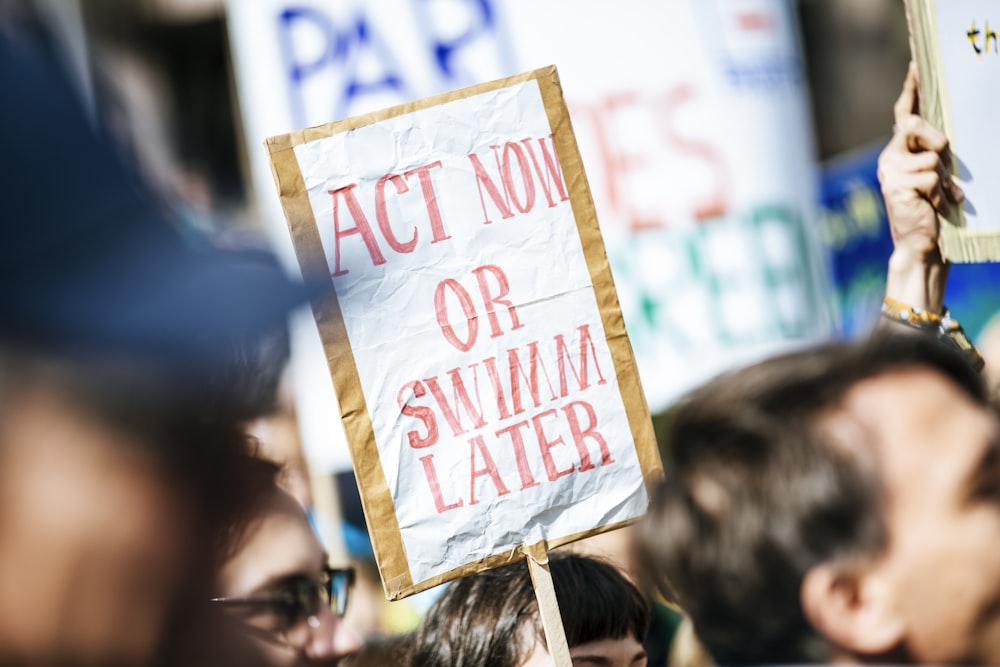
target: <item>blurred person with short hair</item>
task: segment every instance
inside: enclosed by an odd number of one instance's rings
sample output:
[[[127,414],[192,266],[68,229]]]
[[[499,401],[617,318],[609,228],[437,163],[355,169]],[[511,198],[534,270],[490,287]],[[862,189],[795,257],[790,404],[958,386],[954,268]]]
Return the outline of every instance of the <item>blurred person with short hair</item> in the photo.
[[[692,619],[696,633],[718,664],[827,663],[1000,664],[1000,421],[989,404],[974,347],[956,338],[943,304],[948,267],[939,250],[938,214],[962,200],[948,168],[951,158],[946,137],[918,116],[916,75],[912,66],[895,108],[896,132],[879,158],[879,174],[894,242],[887,275],[885,325],[864,341],[833,342],[778,356],[720,376],[690,393],[674,415],[666,438],[665,477],[640,525],[649,569]]]
[[[335,665],[360,647],[359,637],[342,622],[355,578],[352,567],[329,567],[329,557],[312,528],[301,505],[278,485],[279,466],[265,459],[252,459],[250,463],[256,500],[243,508],[240,520],[232,525],[221,542],[212,603],[226,612],[237,621],[240,629],[260,650],[268,665],[275,667],[316,664]]]
[[[414,667],[533,667],[551,664],[537,602],[528,567],[525,562],[516,562],[453,581],[428,611],[412,642],[410,664]],[[549,557],[549,566],[570,652],[574,665],[599,665],[609,667],[645,667],[647,660],[643,644],[649,625],[649,608],[645,597],[616,567],[598,559],[582,555],[552,553]]]
[[[177,396],[178,389],[149,369],[128,364],[119,367],[10,347],[0,348],[0,591],[0,661],[4,664],[121,665],[199,664],[201,655],[224,655],[230,647],[215,649],[211,618],[202,613],[198,592],[209,584],[211,547],[216,526],[227,522],[245,498],[234,462],[247,443],[237,424],[220,415],[211,420]]]
[[[253,653],[215,621],[222,617],[205,604],[211,577],[212,538],[244,501],[236,463],[248,444],[230,398],[210,382],[219,362],[236,343],[284,322],[290,310],[307,299],[303,286],[288,279],[271,253],[226,251],[182,233],[163,202],[156,201],[97,123],[86,117],[64,72],[37,34],[0,24],[0,84],[11,99],[0,106],[5,161],[0,169],[0,189],[5,206],[0,252],[0,663],[16,665],[158,665],[253,664]]]

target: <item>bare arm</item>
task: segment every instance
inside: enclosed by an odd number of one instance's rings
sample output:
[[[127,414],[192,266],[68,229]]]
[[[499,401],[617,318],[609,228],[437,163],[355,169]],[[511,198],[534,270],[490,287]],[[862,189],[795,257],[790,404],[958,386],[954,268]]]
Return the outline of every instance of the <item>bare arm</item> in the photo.
[[[886,289],[886,297],[941,315],[949,265],[941,256],[938,244],[939,234],[938,213],[946,214],[952,206],[961,201],[964,195],[950,175],[951,154],[947,139],[944,134],[917,115],[918,103],[916,70],[912,64],[894,108],[896,132],[879,157],[878,172],[895,248],[889,260]]]

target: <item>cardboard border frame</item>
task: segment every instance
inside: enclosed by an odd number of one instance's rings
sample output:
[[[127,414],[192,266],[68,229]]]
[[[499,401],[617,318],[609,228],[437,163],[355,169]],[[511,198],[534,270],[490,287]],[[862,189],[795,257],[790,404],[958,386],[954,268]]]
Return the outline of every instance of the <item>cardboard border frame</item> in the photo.
[[[311,303],[336,391],[372,542],[387,599],[396,600],[466,575],[525,558],[532,549],[556,547],[633,523],[635,519],[608,525],[495,554],[422,581],[413,582],[388,483],[382,467],[357,368],[330,276],[316,221],[294,151],[296,146],[430,107],[530,81],[537,81],[564,177],[566,185],[612,360],[647,492],[664,476],[648,407],[612,277],[591,194],[555,66],[550,66],[412,102],[267,139],[265,144],[270,156],[272,173],[304,278],[329,283],[329,290]]]
[[[935,0],[904,0],[910,39],[911,58],[916,62],[919,75],[919,91],[922,117],[943,131],[952,143],[954,135],[947,91],[947,82],[943,66],[937,25]],[[946,260],[962,263],[1000,261],[1000,230],[974,231],[967,228],[963,206],[954,206],[947,217],[939,215],[940,227],[940,244],[942,255]],[[957,166],[953,162],[952,173],[957,175]]]

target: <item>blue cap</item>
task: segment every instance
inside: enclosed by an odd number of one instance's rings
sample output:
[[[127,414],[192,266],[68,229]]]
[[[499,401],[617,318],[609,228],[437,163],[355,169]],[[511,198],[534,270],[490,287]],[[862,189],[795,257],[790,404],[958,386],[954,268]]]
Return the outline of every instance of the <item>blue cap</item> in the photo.
[[[119,146],[93,128],[60,66],[33,44],[0,37],[0,87],[6,99],[0,107],[0,300],[0,339],[54,348],[102,352],[126,352],[191,359],[218,354],[231,342],[284,323],[289,311],[308,300],[309,293],[301,282],[288,277],[272,252],[224,250],[182,232],[167,210],[143,184],[119,152]]]

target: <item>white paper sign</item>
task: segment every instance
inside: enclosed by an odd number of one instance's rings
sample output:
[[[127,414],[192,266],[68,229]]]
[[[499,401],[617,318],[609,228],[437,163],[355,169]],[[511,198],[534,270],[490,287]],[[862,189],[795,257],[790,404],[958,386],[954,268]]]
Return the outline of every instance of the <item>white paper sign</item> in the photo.
[[[944,76],[945,93],[951,101],[950,108],[952,138],[958,170],[958,179],[967,197],[963,205],[966,226],[970,231],[977,232],[1000,229],[1000,188],[996,188],[997,164],[997,110],[1000,106],[1000,7],[995,0],[939,0],[936,4],[938,33]]]
[[[358,470],[363,495],[385,484],[400,535],[410,582],[397,590],[411,592],[512,554],[521,545],[552,544],[638,518],[647,507],[646,476],[659,470],[646,406],[632,360],[579,158],[564,172],[567,149],[578,157],[553,67],[509,84],[497,82],[435,100],[345,121],[270,141],[279,186],[300,257],[321,245],[324,268],[332,280],[346,341],[335,334],[323,335],[328,349],[348,346],[357,378],[347,378],[332,352],[331,365],[355,460],[378,454],[382,478]],[[305,197],[311,219],[308,238],[295,232],[303,223],[294,206]],[[292,150],[304,193],[287,194],[298,175],[282,166]],[[361,393],[367,414],[352,423],[350,393]],[[397,577],[387,558],[379,561],[391,597]],[[641,464],[635,434],[645,435],[646,460]],[[376,450],[365,447],[369,428]],[[554,91],[544,103],[541,85]]]

